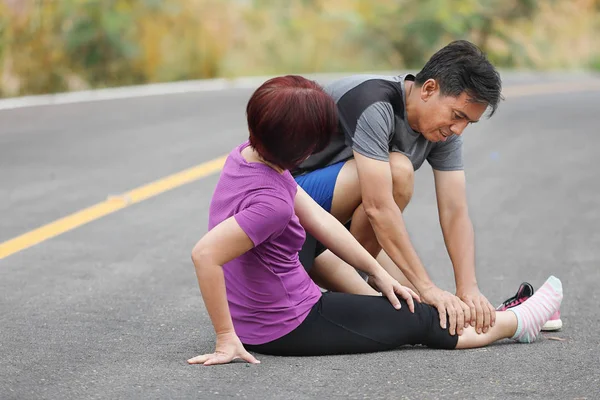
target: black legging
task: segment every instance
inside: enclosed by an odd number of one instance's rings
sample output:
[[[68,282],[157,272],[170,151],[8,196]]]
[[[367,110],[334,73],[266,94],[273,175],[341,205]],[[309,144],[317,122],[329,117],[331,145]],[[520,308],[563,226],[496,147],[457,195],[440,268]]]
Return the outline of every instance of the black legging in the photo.
[[[433,348],[452,349],[456,347],[458,336],[449,334],[448,330],[440,328],[438,311],[433,307],[415,302],[415,314],[411,313],[406,302],[401,299],[401,310],[395,310],[386,297],[366,296],[332,292],[326,292],[313,307],[306,319],[292,332],[276,340],[260,345],[245,345],[247,350],[265,354],[287,356],[307,356],[374,352],[394,349],[404,345],[413,345],[422,344]]]

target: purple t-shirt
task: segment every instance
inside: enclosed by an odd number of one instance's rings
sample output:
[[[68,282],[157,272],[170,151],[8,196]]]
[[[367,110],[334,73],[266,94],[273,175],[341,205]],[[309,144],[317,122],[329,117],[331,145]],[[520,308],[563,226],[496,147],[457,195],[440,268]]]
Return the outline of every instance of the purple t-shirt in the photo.
[[[264,164],[246,161],[240,153],[249,143],[245,142],[232,151],[226,161],[210,205],[209,218],[209,229],[233,216],[242,229],[254,243],[254,247],[248,252],[224,265],[224,275],[229,306],[236,334],[244,344],[263,344],[281,337],[295,329],[305,318],[314,304],[320,299],[321,291],[311,279],[299,261],[298,254],[305,240],[305,232],[294,212],[294,201],[297,191],[297,184],[288,170],[281,174]]]

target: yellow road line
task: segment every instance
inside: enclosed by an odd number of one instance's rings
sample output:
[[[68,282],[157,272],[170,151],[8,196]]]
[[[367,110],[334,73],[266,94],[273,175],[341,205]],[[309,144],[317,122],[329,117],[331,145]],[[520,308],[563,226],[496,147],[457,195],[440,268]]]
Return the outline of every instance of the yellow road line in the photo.
[[[10,255],[85,224],[117,211],[128,206],[145,200],[170,190],[220,171],[225,161],[226,155],[213,160],[174,174],[132,190],[119,196],[113,196],[102,202],[31,231],[0,244],[0,260]]]
[[[43,226],[0,244],[0,260],[15,253],[28,248],[51,238],[129,206],[183,185],[205,177],[220,171],[225,161],[226,155],[213,160],[174,174],[132,190],[119,196],[110,197],[107,200]],[[518,97],[547,94],[553,94],[600,90],[600,80],[592,80],[581,83],[547,83],[515,86],[506,88],[503,93],[507,99]]]

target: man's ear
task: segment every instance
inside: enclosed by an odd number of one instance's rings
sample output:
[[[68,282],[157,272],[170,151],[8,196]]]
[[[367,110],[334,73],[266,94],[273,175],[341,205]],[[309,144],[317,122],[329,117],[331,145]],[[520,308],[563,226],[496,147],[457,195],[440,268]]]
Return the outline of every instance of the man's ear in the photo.
[[[431,78],[424,82],[420,89],[420,96],[422,100],[426,102],[434,96],[439,90],[439,86],[436,81],[436,80]]]

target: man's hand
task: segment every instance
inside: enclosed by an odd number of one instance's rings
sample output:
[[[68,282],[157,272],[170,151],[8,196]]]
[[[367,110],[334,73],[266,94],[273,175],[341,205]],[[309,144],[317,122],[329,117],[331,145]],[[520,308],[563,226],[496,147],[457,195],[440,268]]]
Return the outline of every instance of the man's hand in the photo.
[[[397,309],[401,309],[401,304],[397,297],[399,296],[407,302],[410,312],[414,314],[414,300],[420,301],[419,296],[414,291],[407,287],[403,286],[386,271],[381,268],[381,272],[370,276],[375,287],[377,287],[383,295],[387,297],[391,304]]]
[[[246,351],[243,345],[235,333],[227,333],[225,334],[217,335],[216,349],[214,353],[201,355],[187,360],[188,364],[202,364],[206,366],[220,364],[225,364],[230,362],[235,359],[240,358],[250,363],[255,364],[261,363],[256,358]]]
[[[496,311],[484,295],[482,295],[477,287],[467,290],[457,291],[457,296],[470,308],[470,319],[464,319],[475,328],[477,333],[486,333],[489,329],[495,325],[496,317]]]
[[[446,329],[446,321],[448,316],[449,323],[448,330],[451,335],[455,335],[457,332],[459,336],[463,333],[463,329],[469,325],[465,322],[471,319],[469,309],[460,299],[449,292],[443,290],[435,286],[421,291],[421,298],[423,302],[432,306],[438,310],[440,322],[440,326],[444,329]]]

